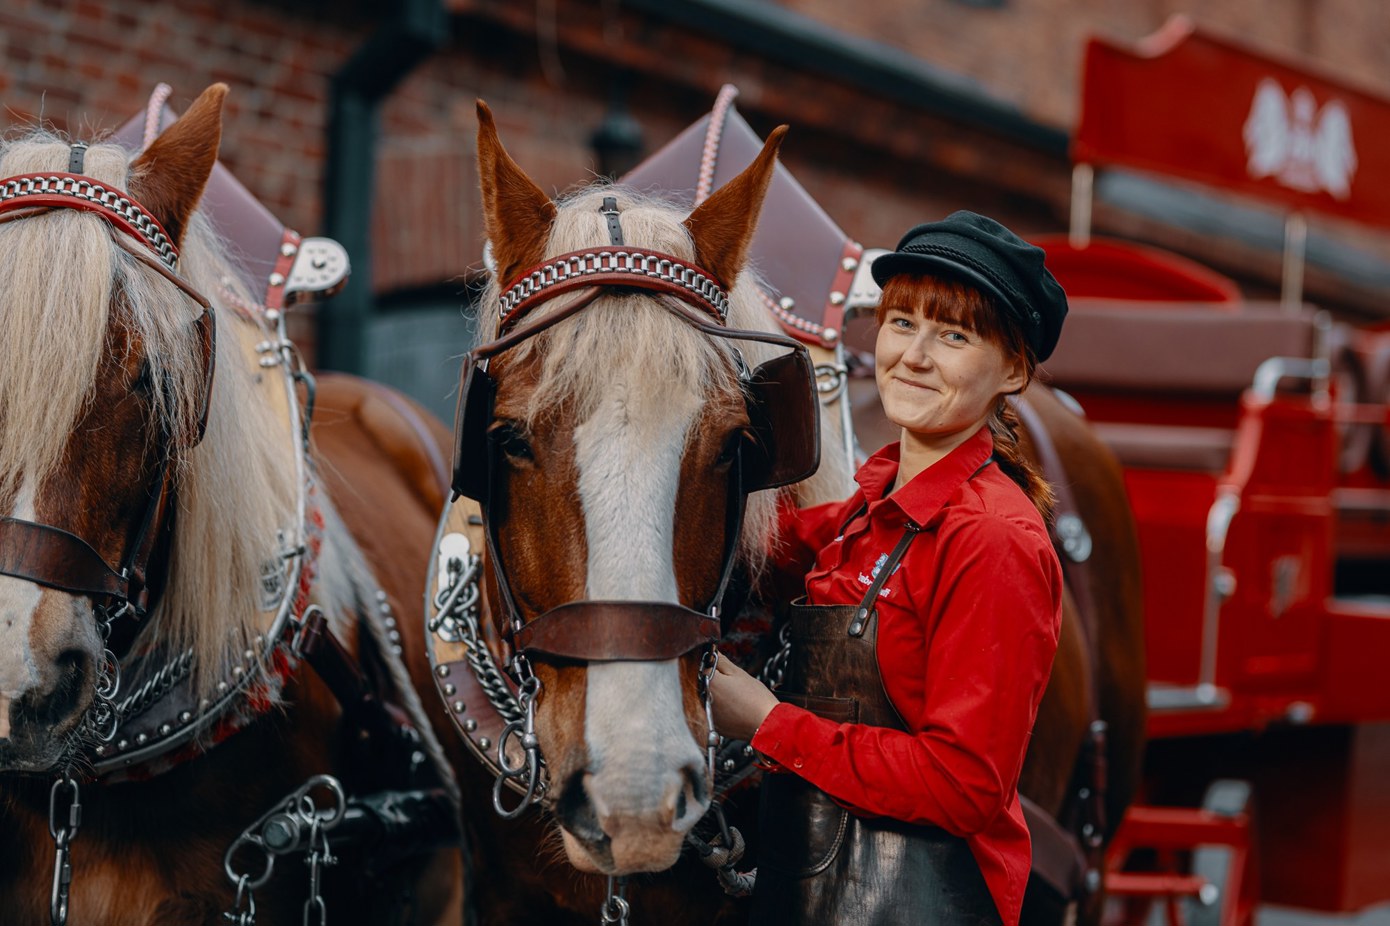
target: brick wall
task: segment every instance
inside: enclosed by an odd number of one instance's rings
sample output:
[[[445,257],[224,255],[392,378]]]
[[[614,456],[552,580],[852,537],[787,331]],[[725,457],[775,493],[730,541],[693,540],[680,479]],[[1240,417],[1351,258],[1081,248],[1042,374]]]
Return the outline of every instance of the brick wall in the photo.
[[[452,42],[414,71],[383,106],[374,223],[374,283],[380,292],[436,286],[476,273],[482,239],[473,162],[473,100],[480,95],[493,105],[506,145],[544,188],[560,191],[593,175],[589,136],[602,118],[613,74],[622,67],[638,75],[628,101],[652,150],[707,111],[720,84],[729,79],[741,86],[740,111],[763,133],[784,120],[794,125],[783,154],[791,169],[845,229],[868,245],[886,245],[917,220],[965,206],[996,214],[1025,233],[1060,230],[1065,224],[1069,179],[1066,159],[917,108],[870,97],[849,85],[746,53],[715,38],[643,16],[613,0],[555,0],[547,5],[493,0],[449,0],[454,12]],[[273,212],[304,233],[321,232],[325,125],[330,77],[379,26],[388,4],[301,0],[285,12],[266,0],[7,0],[0,8],[0,121],[12,128],[40,118],[75,135],[115,126],[139,109],[155,82],[170,82],[179,109],[212,80],[230,83],[222,159]],[[1181,4],[1175,0],[1008,0],[998,9],[981,9],[951,0],[778,1],[842,30],[898,44],[942,69],[963,73],[1039,120],[1065,129],[1073,118],[1080,43],[1093,30],[1131,41],[1151,31]],[[1390,76],[1383,72],[1390,26],[1374,0],[1229,0],[1201,5],[1201,22],[1318,58],[1341,74],[1390,91]],[[1260,282],[1272,277],[1268,260],[1237,258],[1224,268]],[[1153,230],[1130,225],[1126,230],[1143,237]]]
[[[918,0],[902,3],[845,3],[840,0],[772,0],[782,6],[848,32],[900,47],[949,71],[976,78],[994,94],[1014,103],[1040,121],[1067,128],[1075,123],[1081,54],[1086,38],[1095,34],[1130,43],[1156,31],[1172,14],[1185,13],[1203,27],[1309,63],[1382,94],[1390,95],[1390,73],[1384,65],[1390,55],[1390,18],[1381,0],[1221,0],[1215,3],[1186,0],[1006,0],[998,7],[977,7],[955,0]]]
[[[223,80],[232,87],[226,106],[222,161],[281,219],[308,234],[321,225],[321,181],[328,78],[369,31],[370,21],[326,23],[279,13],[269,5],[228,0],[6,0],[0,7],[0,98],[6,107],[0,119],[10,130],[42,119],[56,128],[80,137],[119,125],[142,108],[152,87],[163,80],[175,89],[170,104],[180,111],[208,84]]]

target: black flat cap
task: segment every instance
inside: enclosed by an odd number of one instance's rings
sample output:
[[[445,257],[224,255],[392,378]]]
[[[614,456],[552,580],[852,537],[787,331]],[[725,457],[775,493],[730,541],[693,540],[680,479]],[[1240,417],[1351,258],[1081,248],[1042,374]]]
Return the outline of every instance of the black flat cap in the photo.
[[[880,255],[871,266],[872,277],[881,286],[891,277],[906,273],[943,276],[967,282],[989,294],[1021,325],[1026,340],[1039,361],[1045,360],[1055,348],[1068,307],[1064,290],[1044,265],[1044,251],[1023,240],[995,220],[967,211],[957,211],[941,221],[919,225],[905,234],[893,252]]]

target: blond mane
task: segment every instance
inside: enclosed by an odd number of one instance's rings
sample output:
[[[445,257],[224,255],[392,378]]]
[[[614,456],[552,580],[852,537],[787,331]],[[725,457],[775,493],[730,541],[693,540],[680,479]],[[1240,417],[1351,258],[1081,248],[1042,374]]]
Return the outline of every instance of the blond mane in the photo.
[[[615,378],[652,385],[639,399],[659,403],[670,390],[684,390],[707,397],[706,408],[742,399],[732,355],[735,344],[753,367],[783,350],[774,346],[748,341],[735,342],[711,337],[679,320],[659,303],[672,297],[640,293],[604,295],[574,318],[561,323],[508,351],[508,361],[538,357],[539,379],[529,399],[527,418],[533,419],[564,402],[573,402],[581,415],[596,406]],[[605,195],[617,198],[625,244],[658,250],[692,262],[695,258],[693,241],[683,222],[689,209],[620,186],[591,185],[561,200],[547,247],[547,257],[608,243],[607,222],[598,209]],[[754,573],[760,570],[776,534],[776,493],[766,490],[749,496],[739,555]],[[771,331],[776,328],[761,302],[757,273],[745,268],[730,291],[729,327]],[[499,285],[494,278],[484,292],[478,327],[480,339],[490,339],[497,329]],[[558,310],[579,295],[571,293],[536,309],[537,318]],[[846,483],[847,475],[815,476]],[[836,465],[823,457],[822,469]]]
[[[203,375],[202,357],[191,326],[200,308],[117,244],[103,219],[74,210],[58,210],[0,226],[0,282],[7,307],[0,321],[0,390],[0,490],[14,491],[21,479],[36,487],[53,473],[94,385],[106,340],[113,294],[120,293],[133,330],[143,342],[153,378],[171,383],[169,402],[155,389],[156,414],[173,434],[187,430]],[[178,273],[213,303],[217,317],[217,362],[205,437],[201,444],[175,458],[177,512],[166,588],[141,637],[174,652],[192,649],[201,688],[211,686],[260,630],[260,577],[264,564],[278,561],[282,533],[295,536],[299,487],[286,424],[263,398],[253,378],[261,372],[244,357],[237,327],[252,324],[229,305],[231,299],[254,302],[227,258],[226,246],[203,215],[195,212],[182,241]],[[35,133],[0,146],[0,176],[66,169],[68,143],[46,133]],[[353,594],[338,546],[352,541],[336,534],[326,538],[327,572],[338,578],[315,588],[328,613],[337,614]],[[129,152],[105,143],[88,149],[84,169],[94,180],[127,189]]]

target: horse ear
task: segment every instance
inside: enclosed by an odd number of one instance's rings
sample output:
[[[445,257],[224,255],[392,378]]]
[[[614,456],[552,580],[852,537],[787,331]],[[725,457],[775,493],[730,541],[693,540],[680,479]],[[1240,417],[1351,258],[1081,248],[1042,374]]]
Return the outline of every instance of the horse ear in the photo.
[[[515,162],[507,153],[500,142],[491,111],[482,100],[477,100],[478,124],[477,152],[486,229],[496,264],[499,283],[505,287],[520,271],[540,262],[556,215],[556,205]]]
[[[777,154],[788,127],[782,124],[770,134],[757,158],[737,176],[712,194],[687,217],[685,223],[693,239],[698,263],[727,287],[732,286],[744,263],[765,195],[775,169]]]
[[[132,164],[130,170],[130,187],[132,195],[154,214],[177,245],[181,241],[189,219],[198,204],[217,158],[222,130],[222,105],[229,88],[223,82],[208,87],[182,116],[154,140]]]

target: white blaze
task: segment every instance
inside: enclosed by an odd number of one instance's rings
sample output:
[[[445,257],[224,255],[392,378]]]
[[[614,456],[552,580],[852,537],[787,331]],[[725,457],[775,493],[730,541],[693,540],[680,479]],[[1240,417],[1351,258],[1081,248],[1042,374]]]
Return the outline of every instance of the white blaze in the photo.
[[[40,683],[39,670],[32,651],[30,636],[36,610],[42,595],[42,588],[35,583],[8,576],[0,576],[0,740],[10,736],[10,703]],[[27,485],[22,485],[10,517],[33,521],[35,494]]]
[[[633,389],[619,386],[575,432],[579,492],[584,514],[588,556],[587,597],[596,600],[639,600],[673,602],[679,601],[673,558],[675,504],[687,432],[700,406],[690,395],[633,395]],[[600,815],[617,806],[645,813],[659,802],[668,778],[690,764],[699,764],[702,756],[686,723],[677,660],[658,662],[591,663],[587,672],[585,735],[595,779],[591,793]],[[676,822],[688,826],[693,820]]]

